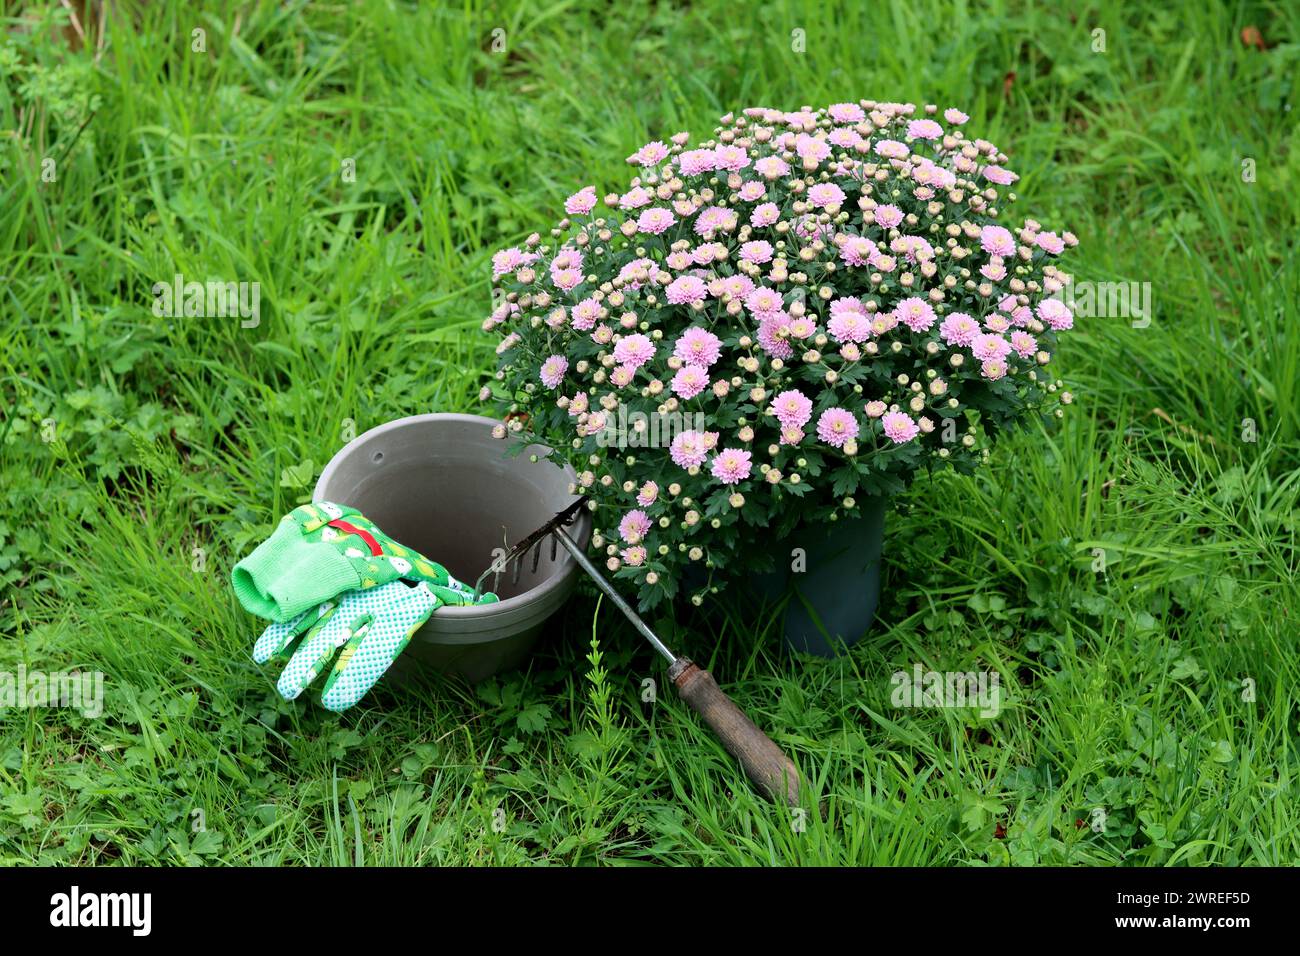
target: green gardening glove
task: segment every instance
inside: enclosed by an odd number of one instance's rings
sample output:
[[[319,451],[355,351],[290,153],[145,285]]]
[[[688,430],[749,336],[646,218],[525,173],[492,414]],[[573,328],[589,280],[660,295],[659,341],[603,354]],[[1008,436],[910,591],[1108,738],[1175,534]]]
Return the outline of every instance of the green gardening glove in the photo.
[[[233,568],[232,585],[240,604],[251,613],[282,624],[346,591],[371,589],[402,578],[473,594],[472,588],[453,578],[445,568],[390,538],[355,509],[327,502],[302,505],[283,517],[273,534]]]
[[[274,657],[289,657],[276,687],[283,698],[293,700],[323,671],[337,648],[342,648],[323,687],[321,702],[329,710],[342,711],[356,703],[374,684],[412,639],[412,635],[442,604],[463,605],[495,603],[499,599],[491,593],[479,597],[470,589],[459,589],[420,582],[412,587],[399,579],[369,590],[351,591],[302,613],[291,622],[270,624],[255,645],[253,659],[262,664]],[[297,638],[305,632],[306,636],[294,648]]]

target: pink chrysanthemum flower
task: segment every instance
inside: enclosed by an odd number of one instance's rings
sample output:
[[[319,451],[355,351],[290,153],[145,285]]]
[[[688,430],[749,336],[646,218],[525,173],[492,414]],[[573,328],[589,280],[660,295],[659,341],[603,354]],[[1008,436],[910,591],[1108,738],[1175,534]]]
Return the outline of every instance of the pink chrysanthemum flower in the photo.
[[[980,243],[984,251],[991,255],[1008,257],[1015,254],[1015,241],[1010,231],[1003,227],[994,225],[985,225],[980,232]]]
[[[628,158],[627,162],[632,165],[638,165],[646,167],[656,166],[669,156],[669,150],[663,142],[654,141],[646,144]]]
[[[564,269],[551,272],[552,281],[557,288],[565,292],[569,292],[582,282],[583,278],[582,272],[577,269]]]
[[[686,363],[697,365],[707,369],[719,359],[721,354],[721,340],[715,335],[702,327],[693,327],[688,329],[679,337],[674,345],[673,354]]]
[[[786,428],[802,428],[809,420],[811,416],[813,405],[812,401],[795,388],[783,392],[776,396],[771,407],[780,424]]]
[[[652,480],[644,483],[638,491],[636,501],[643,508],[647,508],[656,502],[658,495],[659,489],[656,482]]]
[[[710,206],[701,211],[697,217],[694,228],[697,233],[703,236],[711,237],[713,233],[719,231],[730,232],[736,228],[738,221],[738,217],[735,211],[726,207]]]
[[[538,255],[532,253],[526,253],[515,246],[498,252],[492,257],[493,279],[499,278],[535,261]]]
[[[790,336],[795,339],[804,340],[809,338],[816,334],[817,327],[814,321],[806,316],[792,318],[787,328]]]
[[[913,139],[933,140],[942,137],[943,133],[942,127],[935,121],[928,119],[911,120],[907,126],[907,136]]]
[[[797,446],[803,441],[805,434],[801,428],[793,426],[783,426],[780,431],[780,444],[784,445]]]
[[[771,243],[765,240],[755,240],[742,244],[740,251],[740,257],[743,261],[758,264],[768,263],[773,258],[774,248]]]
[[[618,388],[622,388],[631,384],[635,377],[636,370],[633,366],[626,364],[621,364],[612,369],[609,375],[609,380],[612,385]]]
[[[707,370],[699,366],[687,364],[681,367],[672,378],[670,387],[673,392],[682,398],[688,400],[693,398],[708,387],[710,383]]]
[[[638,333],[623,337],[615,346],[613,352],[614,357],[617,362],[630,365],[634,368],[639,368],[653,358],[655,352],[655,348],[651,340],[645,335]]]
[[[928,331],[934,324],[937,318],[933,309],[925,299],[918,297],[910,297],[899,302],[895,310],[899,320],[913,331],[918,333]]]
[[[832,303],[832,314],[827,327],[832,337],[840,343],[863,343],[871,336],[871,323],[865,310],[842,308],[837,311]],[[836,303],[847,301],[838,299]]]
[[[736,145],[720,145],[714,149],[715,161],[715,168],[723,171],[736,172],[750,165],[751,161],[747,151],[743,147]]]
[[[831,147],[824,139],[800,133],[796,138],[795,145],[795,151],[806,164],[811,163],[815,165],[830,157],[831,153]]]
[[[859,105],[852,103],[842,103],[829,106],[827,112],[834,122],[842,124],[855,124],[863,122],[866,118],[865,113]]]
[[[975,336],[971,344],[971,351],[974,356],[982,361],[999,360],[1005,358],[1012,349],[1012,344],[998,334],[979,333]]]
[[[696,149],[683,152],[679,155],[677,164],[679,172],[685,176],[695,176],[715,170],[717,166],[717,157],[712,149]]]
[[[665,290],[665,295],[669,304],[691,304],[704,301],[708,295],[707,286],[703,279],[693,275],[685,275],[679,277],[669,284]]]
[[[879,155],[888,159],[904,160],[910,155],[910,150],[906,144],[895,140],[883,139],[875,142],[874,151]]]
[[[884,433],[890,440],[897,444],[901,444],[911,440],[919,433],[919,425],[907,414],[900,412],[891,412],[883,415],[881,420]]]
[[[870,314],[861,299],[855,296],[843,296],[832,300],[830,304],[830,315],[835,316],[852,313],[866,317]]]
[[[692,430],[685,430],[678,433],[674,438],[670,446],[670,457],[675,464],[684,469],[701,465],[706,459],[708,450],[705,437],[702,433]]]
[[[953,125],[961,125],[965,123],[969,120],[969,116],[960,110],[953,108],[947,108],[943,114],[945,121]]]
[[[757,316],[772,314],[778,312],[782,309],[783,303],[781,295],[770,287],[760,286],[751,291],[744,299],[744,305],[750,312]]]
[[[556,354],[551,356],[542,363],[539,378],[548,389],[554,389],[561,383],[568,368],[568,360],[560,355]]]
[[[643,187],[638,186],[631,189],[619,198],[619,208],[626,210],[633,210],[641,208],[651,203],[655,195]]]
[[[583,255],[579,250],[572,248],[566,248],[559,251],[552,260],[549,267],[552,272],[567,270],[574,270],[581,271],[585,260]]]
[[[1040,302],[1037,307],[1037,314],[1040,319],[1053,329],[1058,331],[1072,329],[1073,321],[1073,313],[1060,299],[1048,298]]]
[[[887,406],[885,402],[876,400],[865,403],[864,410],[865,414],[872,419],[877,419],[884,415],[887,410]]]
[[[893,204],[884,204],[876,207],[874,211],[874,222],[883,228],[888,229],[896,227],[902,223],[904,215],[901,209]]]
[[[628,289],[636,290],[657,271],[657,266],[653,261],[647,258],[638,258],[629,262],[621,268],[616,280],[626,285]]]
[[[793,349],[787,340],[780,337],[778,331],[788,327],[790,320],[789,314],[782,311],[770,313],[764,313],[761,319],[756,338],[761,348],[771,357],[786,360],[790,359],[794,354]]]
[[[848,149],[861,150],[866,142],[858,132],[851,128],[838,128],[831,131],[827,136],[827,141],[832,145],[842,149]]]
[[[752,180],[743,184],[738,193],[740,200],[747,202],[756,202],[765,197],[767,192],[764,186],[757,181]]]
[[[1037,350],[1037,341],[1033,336],[1022,330],[1016,330],[1011,333],[1010,340],[1013,348],[1021,358],[1028,359],[1034,356]]]
[[[956,176],[949,170],[925,159],[913,169],[913,180],[925,186],[933,186],[943,189],[951,189],[956,183]],[[923,198],[929,198],[928,194]]]
[[[1005,360],[1000,358],[984,361],[981,365],[981,374],[984,378],[995,381],[1005,376],[1008,370],[1008,366]]]
[[[883,273],[888,273],[893,272],[896,267],[896,262],[894,258],[885,254],[878,249],[872,253],[869,262],[871,267]]]
[[[638,567],[644,564],[648,555],[647,549],[644,546],[636,545],[622,550],[620,554],[625,564],[630,567]]]
[[[790,165],[778,156],[766,156],[754,163],[754,171],[763,178],[770,181],[775,181],[789,174],[790,170]]]
[[[871,333],[875,336],[880,336],[894,329],[900,323],[895,312],[891,311],[886,313],[877,313],[871,320]]]
[[[740,449],[729,448],[722,451],[714,458],[710,465],[711,474],[722,483],[726,485],[733,485],[748,478],[751,470],[751,453]]]
[[[668,229],[676,222],[676,218],[670,210],[662,207],[653,207],[641,213],[637,220],[638,230],[652,235],[660,235]]]
[[[621,539],[630,544],[634,545],[644,540],[651,527],[651,522],[646,512],[640,509],[634,509],[625,514],[619,525],[619,532]]]
[[[933,259],[934,251],[930,243],[921,236],[903,235],[893,240],[890,245],[891,251],[903,256],[909,263],[916,264]]]
[[[856,438],[859,433],[859,426],[855,416],[848,409],[833,407],[826,410],[819,416],[816,427],[818,438],[833,447],[840,448],[848,441]]]
[[[755,207],[750,218],[751,225],[757,228],[763,228],[775,224],[780,218],[780,209],[775,203],[767,202]]]
[[[809,203],[815,207],[824,209],[830,206],[838,206],[844,202],[846,195],[840,187],[832,183],[819,183],[808,189],[807,194]]]
[[[1052,232],[1041,232],[1035,238],[1035,244],[1040,248],[1052,255],[1059,255],[1065,250],[1065,243],[1058,235]]]
[[[713,262],[725,260],[729,254],[726,246],[719,242],[700,244],[690,255],[696,265],[707,266]]]
[[[1000,261],[987,263],[979,269],[981,276],[990,281],[995,283],[1000,282],[1007,276],[1007,270],[1004,264]]]
[[[594,186],[587,186],[567,198],[564,204],[565,211],[570,215],[585,215],[595,208],[598,200]]]
[[[849,236],[840,246],[840,257],[849,267],[862,267],[871,263],[873,258],[878,253],[878,246],[870,239],[863,236]]]
[[[756,288],[756,284],[747,276],[738,274],[718,280],[719,291],[714,293],[717,298],[727,296],[742,302]]]
[[[1020,177],[1013,172],[1002,167],[994,165],[990,165],[982,168],[981,173],[985,179],[998,185],[1008,186],[1014,184]]]
[[[593,298],[588,297],[573,307],[571,314],[571,323],[574,328],[580,331],[590,331],[601,316],[602,306]]]

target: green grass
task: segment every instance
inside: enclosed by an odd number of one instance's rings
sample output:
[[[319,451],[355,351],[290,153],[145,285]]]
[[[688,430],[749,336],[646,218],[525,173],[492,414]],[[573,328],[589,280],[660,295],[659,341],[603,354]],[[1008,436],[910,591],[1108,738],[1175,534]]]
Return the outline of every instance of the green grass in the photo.
[[[12,51],[0,82],[0,587],[0,669],[104,671],[105,714],[93,720],[68,709],[0,709],[0,863],[461,864],[1294,864],[1300,860],[1296,534],[1300,531],[1299,133],[1295,124],[1300,35],[1295,4],[1088,3],[1080,7],[928,0],[899,4],[668,4],[150,3],[113,17],[85,49],[51,37],[40,3],[0,3]],[[1073,229],[1083,241],[1070,265],[1080,279],[1151,282],[1155,316],[1147,329],[1120,318],[1080,320],[1055,365],[1079,399],[1059,428],[1004,442],[981,475],[920,481],[888,517],[882,614],[870,637],[836,662],[792,657],[765,615],[725,601],[712,617],[652,621],[678,649],[699,660],[801,766],[809,788],[804,815],[762,802],[700,722],[664,689],[663,668],[612,608],[584,592],[567,605],[529,668],[476,688],[443,680],[421,693],[378,692],[342,718],[276,696],[273,672],[248,658],[258,625],[231,599],[227,572],[309,489],[346,434],[415,412],[474,409],[495,356],[477,325],[489,307],[487,256],[552,221],[576,185],[623,185],[626,155],[650,138],[708,129],[730,108],[824,104],[863,97],[960,105],[1021,171],[1021,211]],[[889,675],[917,663],[939,670],[997,669],[1008,698],[1000,717],[891,707]],[[175,275],[261,282],[262,320],[153,318],[150,286]],[[1245,26],[1259,26],[1270,49],[1244,46]],[[646,677],[662,688],[656,703],[641,702]],[[190,52],[194,28],[205,29],[206,53]]]

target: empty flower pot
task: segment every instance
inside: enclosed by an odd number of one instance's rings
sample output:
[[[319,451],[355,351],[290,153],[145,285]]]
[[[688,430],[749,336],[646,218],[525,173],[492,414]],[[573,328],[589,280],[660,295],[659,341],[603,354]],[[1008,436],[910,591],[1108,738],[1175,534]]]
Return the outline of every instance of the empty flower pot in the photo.
[[[545,454],[540,445],[508,458],[507,443],[491,436],[494,419],[464,414],[435,413],[402,418],[371,429],[348,444],[326,465],[313,491],[313,501],[332,501],[356,508],[396,540],[446,567],[455,576],[470,585],[500,554],[574,501],[567,488],[577,479],[572,470],[544,459],[530,462],[530,453]],[[535,569],[529,556],[522,562],[517,582],[510,568],[483,584],[501,598],[499,603],[468,607],[441,606],[419,630],[384,679],[400,680],[419,667],[478,681],[523,663],[547,620],[562,604],[575,585],[579,568],[562,548],[554,556],[545,542]],[[585,548],[592,529],[585,511],[569,533]]]

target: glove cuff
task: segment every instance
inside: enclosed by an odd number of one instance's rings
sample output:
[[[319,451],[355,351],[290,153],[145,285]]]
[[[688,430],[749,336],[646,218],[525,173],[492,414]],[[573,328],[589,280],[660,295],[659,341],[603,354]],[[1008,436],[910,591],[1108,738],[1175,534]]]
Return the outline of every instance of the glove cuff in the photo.
[[[349,559],[327,541],[308,542],[303,539],[301,528],[291,520],[282,520],[272,535],[235,566],[232,572],[232,587],[241,605],[251,613],[275,622],[286,622],[324,599],[361,587],[361,577]]]

